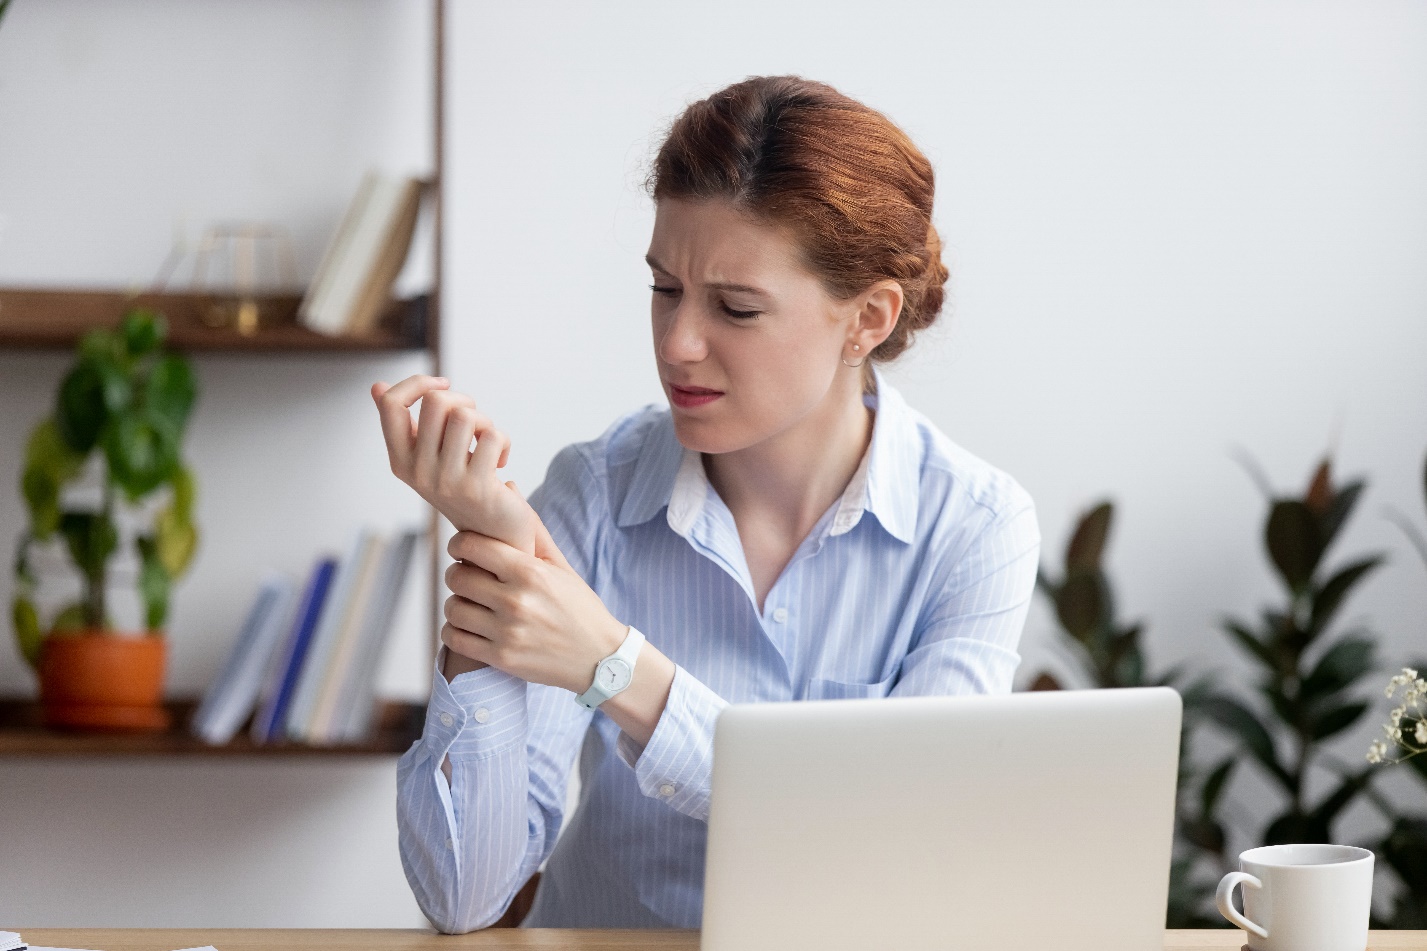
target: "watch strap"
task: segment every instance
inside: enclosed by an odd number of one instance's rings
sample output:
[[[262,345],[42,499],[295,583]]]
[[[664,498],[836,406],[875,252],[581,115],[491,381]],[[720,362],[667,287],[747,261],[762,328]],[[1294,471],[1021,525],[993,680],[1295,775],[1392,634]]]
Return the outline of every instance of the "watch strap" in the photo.
[[[594,709],[606,700],[625,689],[632,680],[637,658],[645,640],[645,636],[630,624],[625,639],[616,651],[604,659],[597,665],[591,686],[583,693],[575,697],[576,702],[589,709]],[[599,670],[606,662],[617,659],[624,662],[630,669],[630,679],[625,686],[613,691],[609,690],[600,682]]]

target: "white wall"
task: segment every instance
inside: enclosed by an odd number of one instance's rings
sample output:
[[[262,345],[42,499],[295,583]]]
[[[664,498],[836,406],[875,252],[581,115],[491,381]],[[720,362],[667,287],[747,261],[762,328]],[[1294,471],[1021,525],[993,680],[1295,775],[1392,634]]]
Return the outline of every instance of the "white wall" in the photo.
[[[797,73],[829,82],[887,113],[918,141],[939,172],[937,220],[953,275],[949,312],[890,375],[912,402],[964,446],[1015,475],[1037,500],[1046,563],[1058,566],[1072,518],[1104,495],[1118,503],[1109,561],[1125,615],[1147,619],[1150,659],[1158,670],[1183,659],[1243,672],[1217,626],[1224,613],[1246,615],[1279,596],[1260,545],[1264,501],[1229,450],[1244,445],[1285,492],[1299,488],[1329,445],[1342,471],[1370,476],[1370,488],[1333,557],[1386,548],[1393,561],[1360,589],[1345,614],[1379,629],[1387,666],[1427,652],[1427,571],[1382,514],[1391,505],[1425,523],[1420,481],[1427,437],[1427,71],[1427,6],[1409,2],[955,2],[817,3],[730,0],[710,5],[534,3],[455,4],[451,23],[446,374],[481,402],[513,437],[512,478],[533,486],[560,445],[595,436],[622,411],[662,398],[651,360],[643,263],[653,212],[639,185],[664,128],[686,103],[751,74]],[[1021,686],[1045,666],[1065,673],[1051,614],[1038,599],[1024,635]],[[1252,781],[1233,788],[1237,811],[1261,815],[1270,799]],[[1338,746],[1358,761],[1386,709]],[[1355,814],[1349,832],[1371,828],[1371,815]],[[1421,785],[1400,785],[1424,807]]]
[[[431,170],[432,7],[424,0],[114,0],[18,0],[0,26],[0,284],[124,286],[149,282],[176,241],[196,242],[205,226],[235,219],[262,219],[290,229],[305,282],[366,166],[421,173]],[[330,760],[0,760],[0,926],[410,926],[424,924],[398,865],[394,811],[394,757]],[[195,695],[215,672],[268,566],[303,577],[319,553],[342,551],[355,525],[425,524],[425,506],[390,474],[368,386],[430,369],[427,357],[417,355],[197,355],[193,361],[202,388],[184,450],[197,473],[200,547],[190,574],[179,581],[170,614],[171,693]],[[68,354],[0,352],[0,543],[8,553],[26,519],[17,487],[25,436],[50,406]],[[430,578],[423,556],[412,572],[381,680],[389,696],[425,697]],[[0,641],[0,694],[29,694],[35,682],[15,651],[7,620]],[[8,607],[13,588],[6,555],[0,599]]]

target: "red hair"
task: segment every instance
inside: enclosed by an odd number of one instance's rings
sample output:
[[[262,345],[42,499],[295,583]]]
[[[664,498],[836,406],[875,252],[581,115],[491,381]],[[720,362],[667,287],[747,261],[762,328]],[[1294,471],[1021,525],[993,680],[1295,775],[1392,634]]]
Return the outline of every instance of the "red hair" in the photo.
[[[933,167],[908,136],[882,114],[824,84],[794,76],[750,77],[687,107],[675,121],[657,155],[648,185],[654,199],[726,199],[762,220],[793,229],[807,265],[836,297],[848,299],[880,280],[895,279],[903,288],[904,304],[895,329],[870,355],[885,362],[905,351],[915,333],[933,323],[941,309],[947,271],[940,258],[940,239],[931,220],[934,186]]]

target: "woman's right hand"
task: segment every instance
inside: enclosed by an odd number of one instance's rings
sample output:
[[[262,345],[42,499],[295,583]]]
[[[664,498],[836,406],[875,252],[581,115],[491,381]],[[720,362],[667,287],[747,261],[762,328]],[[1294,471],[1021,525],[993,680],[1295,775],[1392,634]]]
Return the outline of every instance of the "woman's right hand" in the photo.
[[[511,440],[480,412],[471,396],[449,391],[448,379],[424,375],[414,375],[392,386],[378,382],[371,389],[379,414],[393,474],[444,515],[458,530],[473,531],[499,540],[534,555],[539,517],[521,495],[499,478],[497,472],[508,460]],[[410,408],[419,399],[422,404],[417,422],[411,419]],[[475,451],[469,450],[473,437],[476,441]]]

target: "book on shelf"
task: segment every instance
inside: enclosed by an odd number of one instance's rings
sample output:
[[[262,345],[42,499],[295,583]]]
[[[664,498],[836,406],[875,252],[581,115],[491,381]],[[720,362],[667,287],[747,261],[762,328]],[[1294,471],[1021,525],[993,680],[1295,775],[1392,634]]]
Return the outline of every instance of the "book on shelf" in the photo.
[[[295,586],[287,576],[271,571],[261,582],[259,591],[219,673],[208,686],[190,723],[190,731],[209,744],[220,745],[229,742],[251,715],[261,693],[265,674],[294,610]]]
[[[407,526],[387,535],[365,525],[355,529],[342,556],[318,555],[303,586],[284,573],[270,572],[262,578],[258,592],[218,674],[210,684],[190,724],[190,731],[212,745],[227,743],[246,725],[253,743],[263,744],[285,740],[322,745],[361,742],[370,733],[378,706],[375,684],[421,530]]]
[[[370,170],[364,176],[335,233],[330,240],[298,312],[298,322],[312,330],[329,335],[363,335],[372,332],[390,300],[393,285],[407,257],[419,214],[424,185],[422,179],[392,177]]]
[[[376,705],[374,683],[384,649],[392,630],[392,621],[408,575],[416,540],[423,534],[413,527],[375,540],[365,553],[350,598],[352,605],[348,622],[343,626],[325,669],[317,701],[307,722],[300,725],[299,739],[318,745],[360,741],[367,734]]]
[[[352,610],[351,594],[368,547],[376,543],[376,536],[368,526],[359,526],[354,532],[332,582],[331,591],[323,610],[285,722],[285,733],[290,739],[301,740],[306,737],[326,671],[343,628],[349,621]]]
[[[324,557],[314,564],[299,609],[293,617],[284,647],[276,656],[276,663],[271,664],[262,701],[252,721],[250,734],[255,743],[267,743],[279,738],[282,724],[315,628],[318,615],[337,562],[336,558]]]

